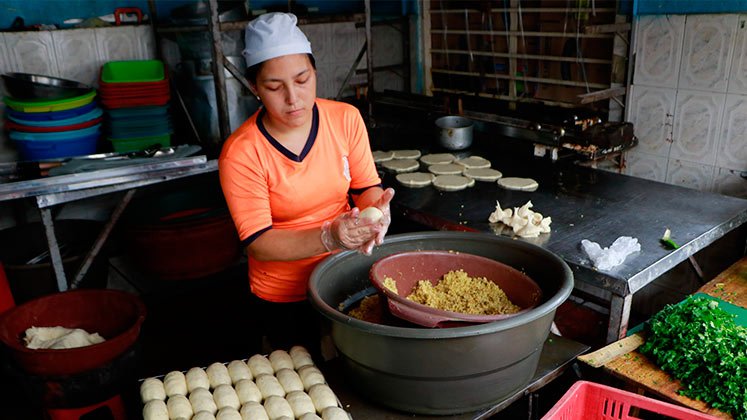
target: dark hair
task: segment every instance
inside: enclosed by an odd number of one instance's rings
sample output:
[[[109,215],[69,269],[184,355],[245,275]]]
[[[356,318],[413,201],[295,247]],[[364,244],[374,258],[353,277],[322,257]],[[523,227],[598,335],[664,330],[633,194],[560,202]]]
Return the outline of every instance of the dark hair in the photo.
[[[264,61],[247,68],[246,73],[246,78],[252,85],[256,85],[257,76],[263,65]],[[307,52],[307,56],[312,66],[312,68],[316,69],[315,60],[313,55]]]

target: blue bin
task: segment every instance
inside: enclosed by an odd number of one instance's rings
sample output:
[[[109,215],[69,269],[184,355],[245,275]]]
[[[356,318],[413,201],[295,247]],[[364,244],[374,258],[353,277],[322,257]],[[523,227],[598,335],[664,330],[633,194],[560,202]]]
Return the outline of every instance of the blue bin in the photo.
[[[38,160],[69,157],[92,154],[96,152],[97,144],[100,134],[99,132],[90,135],[65,139],[51,140],[14,140],[24,160]]]

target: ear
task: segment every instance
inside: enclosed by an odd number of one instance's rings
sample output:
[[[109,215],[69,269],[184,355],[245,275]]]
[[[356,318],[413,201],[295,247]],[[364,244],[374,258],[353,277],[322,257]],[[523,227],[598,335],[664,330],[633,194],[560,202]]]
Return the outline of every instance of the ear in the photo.
[[[255,85],[250,82],[249,85],[249,89],[253,96],[259,97],[258,92]]]

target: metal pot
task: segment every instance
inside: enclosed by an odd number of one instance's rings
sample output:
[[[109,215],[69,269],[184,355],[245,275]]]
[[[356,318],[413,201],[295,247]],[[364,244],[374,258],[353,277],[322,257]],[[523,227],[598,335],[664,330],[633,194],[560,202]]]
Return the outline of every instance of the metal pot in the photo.
[[[438,134],[439,144],[443,147],[449,150],[460,150],[465,149],[471,146],[473,137],[473,123],[470,119],[459,116],[447,116],[436,119],[435,123],[439,130]]]
[[[526,385],[534,374],[557,307],[568,298],[573,288],[572,272],[566,263],[556,255],[536,245],[489,234],[465,232],[419,232],[391,236],[369,256],[350,251],[330,256],[315,268],[309,282],[309,297],[313,306],[332,322],[332,337],[342,357],[347,380],[359,393],[386,406],[411,413],[444,415],[478,410],[498,403]],[[542,288],[543,300],[533,309],[505,320],[463,327],[435,329],[384,325],[357,320],[339,311],[338,304],[370,286],[369,273],[372,264],[385,256],[412,250],[447,250],[475,254],[496,260],[524,272]]]

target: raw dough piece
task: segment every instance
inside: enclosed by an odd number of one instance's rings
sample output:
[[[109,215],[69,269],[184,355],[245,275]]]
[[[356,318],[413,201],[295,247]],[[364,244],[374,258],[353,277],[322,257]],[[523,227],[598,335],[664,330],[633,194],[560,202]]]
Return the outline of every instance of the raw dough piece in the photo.
[[[488,221],[491,223],[496,223],[500,222],[512,228],[515,235],[522,237],[536,237],[543,233],[549,233],[551,230],[550,225],[553,220],[549,217],[545,217],[540,213],[529,210],[534,205],[529,201],[519,208],[509,209],[502,209],[497,200],[495,211],[489,215]]]
[[[196,388],[190,393],[189,398],[190,403],[195,413],[202,411],[206,411],[213,415],[219,410],[214,400],[212,393],[208,389],[204,388]]]
[[[497,184],[502,188],[510,190],[527,191],[531,192],[536,190],[538,187],[538,183],[534,179],[528,178],[510,177],[502,178],[497,181]]]
[[[440,175],[435,178],[433,182],[434,187],[440,190],[445,191],[457,191],[465,189],[471,184],[475,181],[463,176],[453,175]]]
[[[282,397],[273,395],[266,399],[264,403],[264,407],[270,419],[273,420],[279,419],[285,416],[293,419],[294,415],[289,403]]]
[[[335,406],[325,408],[322,412],[322,420],[350,420],[350,418],[345,410],[342,409],[342,408]]]
[[[215,420],[243,420],[238,410],[232,407],[226,407],[219,410]]]
[[[417,159],[421,156],[421,152],[418,150],[412,150],[409,149],[405,150],[395,150],[393,151],[394,155],[393,159]]]
[[[420,165],[418,161],[413,159],[397,159],[385,162],[381,164],[383,168],[387,169],[396,173],[401,173],[414,171],[418,169]]]
[[[144,405],[143,412],[143,420],[169,420],[169,414],[167,406],[165,402],[161,400],[151,400]]]
[[[382,211],[376,207],[372,206],[373,207],[368,207],[359,213],[359,218],[364,218],[369,220],[374,223],[379,221],[383,215]]]
[[[306,366],[298,370],[298,372],[304,385],[304,389],[308,391],[311,387],[317,384],[323,384],[326,382],[323,375],[319,369],[315,366]]]
[[[272,375],[274,372],[272,365],[269,360],[264,355],[257,354],[250,357],[247,363],[252,373],[255,378],[259,376],[264,374],[268,374]]]
[[[160,379],[155,378],[148,378],[143,381],[140,387],[140,393],[141,399],[143,403],[147,403],[147,402],[155,399],[160,400],[166,400],[166,394],[164,386]]]
[[[233,385],[243,379],[253,379],[253,376],[249,368],[246,363],[240,360],[232,360],[228,365],[227,369]]]
[[[193,367],[187,371],[186,377],[187,387],[191,393],[195,388],[203,388],[210,389],[210,382],[207,373],[201,368],[197,367]]]
[[[214,413],[213,413],[206,411],[199,411],[193,416],[191,420],[216,420]]]
[[[298,418],[307,413],[315,413],[316,409],[309,395],[302,391],[293,391],[286,395],[285,397],[289,404],[296,418]]]
[[[26,330],[24,339],[27,348],[34,349],[68,349],[88,346],[106,341],[97,333],[90,333],[82,329],[72,329],[59,326],[55,327],[31,327]]]
[[[461,175],[465,168],[464,166],[452,163],[448,164],[440,164],[430,165],[428,168],[429,172],[438,175]]]
[[[241,404],[245,404],[249,402],[261,402],[263,398],[261,392],[257,386],[253,381],[248,379],[244,379],[236,383],[235,388],[238,397]]]
[[[251,401],[244,404],[241,408],[240,413],[243,420],[270,420],[264,407],[258,402]]]
[[[188,399],[183,395],[175,395],[168,398],[167,405],[168,411],[170,419],[184,418],[188,419],[192,417],[194,413],[191,405]]]
[[[337,406],[337,399],[334,393],[328,385],[324,384],[316,384],[310,388],[308,392],[318,413],[322,413],[324,409],[328,407]]]
[[[261,375],[255,378],[255,382],[261,393],[264,399],[266,399],[271,396],[275,396],[284,397],[286,393],[282,386],[276,377],[272,375]]]
[[[232,383],[227,367],[221,363],[216,362],[207,367],[206,371],[211,388],[216,388],[220,385],[226,384],[231,385]]]
[[[299,375],[292,369],[282,369],[276,372],[276,376],[279,382],[287,394],[293,391],[303,391],[304,387]]]
[[[390,151],[382,151],[378,150],[372,152],[373,158],[375,163],[378,163],[388,161],[393,159],[394,157],[394,152]]]
[[[172,371],[165,376],[163,381],[165,390],[166,396],[171,397],[177,395],[185,395],[188,393],[187,384],[185,379],[185,375],[179,371]]]
[[[478,181],[496,181],[502,177],[502,173],[497,170],[489,168],[467,168],[463,173],[463,175],[469,178],[474,179]]]
[[[455,163],[459,164],[467,168],[490,168],[491,164],[489,160],[479,156],[471,156],[466,158],[456,160]]]
[[[300,369],[301,367],[314,364],[313,360],[310,354],[304,347],[300,346],[293,346],[289,352],[293,362],[295,369]]]
[[[306,413],[299,418],[299,420],[322,420],[321,416],[320,418],[316,413]]]
[[[290,356],[286,351],[282,350],[274,350],[269,356],[269,360],[274,372],[283,369],[293,369],[293,364],[292,360]]]
[[[396,175],[396,180],[406,187],[417,188],[424,187],[430,185],[435,177],[432,173],[416,172],[412,172],[410,173],[404,173]]]
[[[446,164],[454,162],[455,158],[454,154],[448,153],[441,153],[437,154],[428,154],[421,157],[420,160],[423,164],[427,165],[442,164]]]
[[[218,409],[222,409],[226,407],[231,407],[237,410],[240,408],[240,404],[238,396],[236,392],[232,386],[228,384],[222,384],[217,387],[213,392],[213,396]]]

